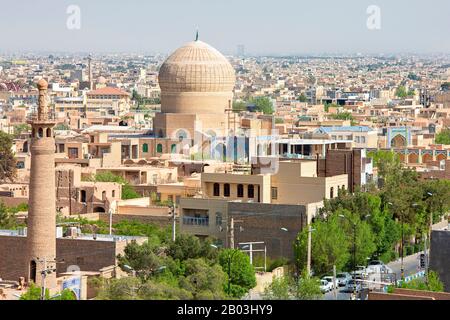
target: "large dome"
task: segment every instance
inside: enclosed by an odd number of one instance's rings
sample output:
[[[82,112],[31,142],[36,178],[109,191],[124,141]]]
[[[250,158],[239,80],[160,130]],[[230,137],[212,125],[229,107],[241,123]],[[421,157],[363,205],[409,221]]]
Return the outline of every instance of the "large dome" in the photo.
[[[228,61],[219,51],[207,44],[201,41],[192,41],[181,47],[171,54],[168,58],[162,65],[159,72],[159,83],[162,91],[181,92],[215,92],[232,91],[235,83],[235,76],[234,69]]]
[[[168,57],[166,61],[161,65],[158,78],[161,91],[162,112],[172,113],[223,113],[229,102],[232,97],[232,93],[235,83],[235,76],[234,69],[225,57],[218,51],[206,43],[197,40],[186,44],[178,49]]]

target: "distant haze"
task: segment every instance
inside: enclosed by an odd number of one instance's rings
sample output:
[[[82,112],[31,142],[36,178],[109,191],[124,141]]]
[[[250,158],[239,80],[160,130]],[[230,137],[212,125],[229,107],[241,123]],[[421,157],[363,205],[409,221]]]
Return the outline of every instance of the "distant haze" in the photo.
[[[0,0],[0,52],[32,51],[59,52],[119,52],[168,53],[187,42],[194,40],[196,27],[199,26],[199,38],[227,54],[236,54],[237,45],[243,44],[247,54],[303,54],[326,53],[450,53],[450,1],[446,0],[284,0],[138,0]],[[81,29],[69,30],[65,24],[69,16],[66,12],[68,5],[78,5],[81,10]],[[366,23],[369,15],[366,11],[369,5],[377,5],[381,10],[380,30],[368,30]]]

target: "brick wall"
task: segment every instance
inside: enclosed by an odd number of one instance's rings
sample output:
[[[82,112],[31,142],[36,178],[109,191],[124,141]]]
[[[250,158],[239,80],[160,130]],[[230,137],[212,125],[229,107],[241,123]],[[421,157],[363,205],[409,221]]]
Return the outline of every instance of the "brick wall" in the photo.
[[[26,251],[27,241],[26,243],[27,237],[9,236],[0,236],[0,277],[4,280],[13,280],[18,281],[20,276],[25,276],[27,273],[27,267],[24,260]]]
[[[236,220],[242,220],[243,222],[235,223],[235,247],[240,242],[264,241],[267,248],[267,256],[274,258],[285,257],[290,259],[293,258],[293,244],[299,231],[306,225],[306,207],[299,205],[278,205],[258,203],[243,203],[229,202],[228,214]],[[287,228],[287,232],[280,229]],[[241,226],[244,230],[239,232]]]
[[[450,231],[440,230],[432,231],[431,237],[430,258],[430,269],[436,271],[439,275],[440,279],[444,284],[444,288],[445,292],[450,292]]]

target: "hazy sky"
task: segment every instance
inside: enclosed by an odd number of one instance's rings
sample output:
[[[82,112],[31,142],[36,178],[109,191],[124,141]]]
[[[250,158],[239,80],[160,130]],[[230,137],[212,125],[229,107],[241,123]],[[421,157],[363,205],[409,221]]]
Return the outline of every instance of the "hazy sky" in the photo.
[[[157,52],[168,53],[185,43],[194,39],[196,26],[199,27],[200,39],[212,45],[224,53],[235,53],[238,44],[244,44],[247,53],[256,54],[356,53],[437,52],[450,52],[450,1],[445,0],[226,0],[28,0],[0,0],[0,52],[23,51],[127,52]],[[377,5],[381,10],[381,30],[368,30],[366,23],[369,16],[366,12],[368,5]],[[68,5],[78,5],[81,11],[81,29],[69,30],[65,24],[69,16],[66,12]]]

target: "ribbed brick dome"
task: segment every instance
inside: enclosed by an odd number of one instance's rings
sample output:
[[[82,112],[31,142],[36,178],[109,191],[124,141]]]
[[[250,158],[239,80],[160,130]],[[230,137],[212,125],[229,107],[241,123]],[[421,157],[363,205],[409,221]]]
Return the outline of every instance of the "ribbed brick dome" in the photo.
[[[227,59],[218,51],[209,45],[201,41],[196,40],[188,43],[178,49],[168,57],[166,61],[161,65],[158,78],[161,91],[161,112],[168,113],[198,114],[213,113],[223,113],[231,104],[235,82],[235,73],[233,68]]]
[[[162,65],[159,72],[159,84],[162,91],[175,92],[228,92],[233,90],[235,83],[235,76],[234,69],[228,61],[219,51],[207,44],[201,41],[192,41],[181,47],[171,54],[168,58]]]

